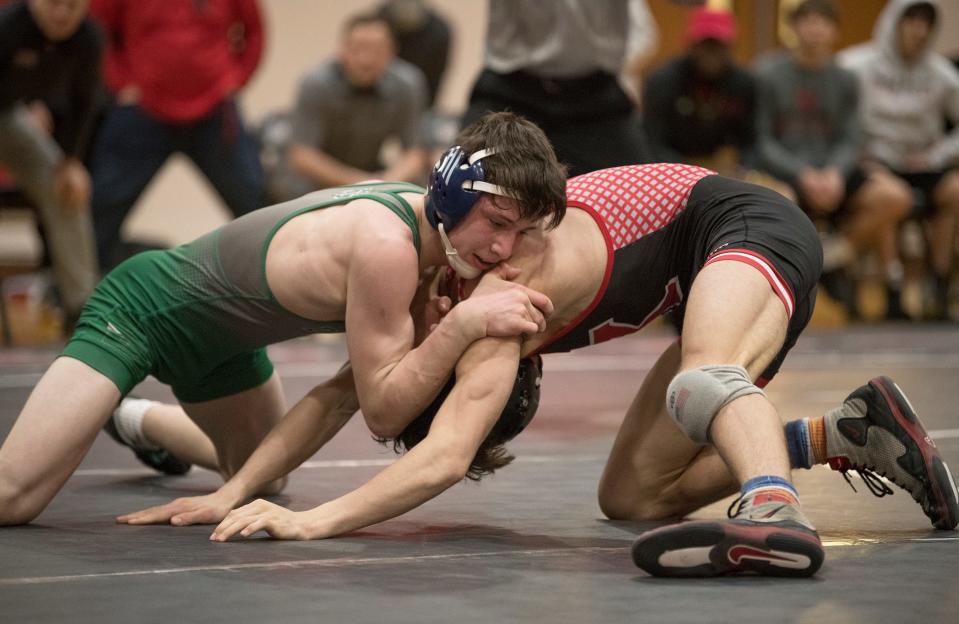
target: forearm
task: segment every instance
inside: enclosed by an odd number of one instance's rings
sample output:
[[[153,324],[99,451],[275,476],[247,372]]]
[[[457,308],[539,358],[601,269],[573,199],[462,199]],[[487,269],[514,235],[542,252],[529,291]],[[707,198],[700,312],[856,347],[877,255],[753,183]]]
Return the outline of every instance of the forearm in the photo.
[[[267,436],[242,467],[221,489],[238,503],[257,494],[266,485],[287,475],[311,456],[331,439],[359,408],[350,375],[343,377],[342,370],[340,375],[326,383],[316,387],[295,405]]]
[[[426,408],[445,383],[460,357],[472,342],[483,337],[469,330],[462,309],[454,308],[425,339],[419,346],[409,351],[382,373],[375,376],[373,382],[360,389],[361,406],[367,424],[373,433],[385,437],[394,437]]]
[[[348,532],[398,516],[428,501],[463,479],[478,450],[502,411],[511,390],[520,351],[518,340],[489,339],[478,342],[465,353],[457,366],[457,383],[435,417],[426,438],[397,461],[360,488],[308,512],[307,533],[311,539],[324,538]]]
[[[294,171],[321,186],[338,186],[352,184],[372,177],[371,173],[348,165],[321,151],[311,147],[295,144],[290,146],[288,155],[290,164]]]
[[[358,489],[307,512],[307,539],[321,539],[346,533],[399,516],[434,498],[463,478],[466,472],[456,470],[444,462],[442,453],[431,452],[426,440]]]

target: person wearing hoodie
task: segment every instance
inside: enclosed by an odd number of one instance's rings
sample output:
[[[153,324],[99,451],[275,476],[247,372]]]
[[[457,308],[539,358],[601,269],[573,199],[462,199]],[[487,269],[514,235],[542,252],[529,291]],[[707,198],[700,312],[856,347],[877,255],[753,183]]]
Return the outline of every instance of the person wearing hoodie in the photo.
[[[852,314],[856,314],[855,297],[844,297],[847,291],[836,288],[849,281],[846,268],[857,255],[875,253],[882,267],[887,291],[886,319],[909,319],[903,310],[900,297],[903,273],[896,242],[899,224],[908,216],[912,202],[911,189],[901,180],[886,172],[865,170],[858,164],[863,134],[857,113],[859,95],[855,76],[836,65],[833,50],[839,31],[839,13],[834,0],[804,0],[790,12],[789,22],[796,36],[796,46],[769,58],[756,70],[760,85],[757,151],[760,167],[789,184],[796,194],[800,206],[822,230],[824,249],[823,284],[827,292],[848,305]]]
[[[886,168],[909,184],[923,199],[914,212],[924,220],[931,270],[935,285],[934,318],[948,319],[948,292],[952,277],[956,227],[959,212],[959,127],[946,134],[942,122],[943,116],[959,122],[959,71],[944,57],[933,50],[932,45],[941,17],[939,1],[891,0],[879,16],[872,41],[840,53],[840,64],[857,74],[861,89],[861,116],[866,138],[864,149],[865,167]]]

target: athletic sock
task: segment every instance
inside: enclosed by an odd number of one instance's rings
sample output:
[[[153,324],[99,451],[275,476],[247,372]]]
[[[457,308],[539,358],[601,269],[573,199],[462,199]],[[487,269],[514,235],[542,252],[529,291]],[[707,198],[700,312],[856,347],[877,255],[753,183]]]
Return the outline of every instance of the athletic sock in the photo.
[[[799,495],[793,485],[786,479],[770,475],[751,478],[742,485],[740,492],[742,498],[753,498],[753,505],[772,500],[781,500],[799,506]]]
[[[785,433],[791,468],[796,469],[808,469],[816,465],[827,463],[828,458],[824,417],[820,416],[813,418],[805,418],[787,423],[785,429]]]
[[[807,422],[811,451],[811,459],[814,464],[825,464],[828,460],[826,428],[823,415],[809,419],[805,419]]]
[[[809,469],[814,465],[808,424],[808,419],[800,419],[786,423],[785,433],[789,455],[791,468],[796,469]]]
[[[147,399],[124,398],[113,412],[112,417],[119,435],[122,440],[133,449],[149,451],[158,450],[160,447],[150,442],[146,437],[143,431],[142,424],[145,413],[156,403]]]

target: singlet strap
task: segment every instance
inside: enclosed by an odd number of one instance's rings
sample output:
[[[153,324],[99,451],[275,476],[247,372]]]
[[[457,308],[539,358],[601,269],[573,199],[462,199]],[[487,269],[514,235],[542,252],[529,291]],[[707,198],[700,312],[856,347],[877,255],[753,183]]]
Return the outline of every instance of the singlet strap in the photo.
[[[416,215],[409,203],[396,192],[397,191],[375,191],[369,194],[368,197],[383,204],[401,219],[410,229],[412,233],[414,245],[419,257],[421,249],[421,239]]]

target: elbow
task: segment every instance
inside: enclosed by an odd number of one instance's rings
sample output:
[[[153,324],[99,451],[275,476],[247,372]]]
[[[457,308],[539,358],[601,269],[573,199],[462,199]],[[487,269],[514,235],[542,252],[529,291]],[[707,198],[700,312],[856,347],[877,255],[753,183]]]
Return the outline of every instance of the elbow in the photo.
[[[398,427],[395,423],[385,422],[382,420],[368,416],[364,413],[365,422],[372,435],[378,438],[385,439],[395,439],[403,432],[403,427]]]
[[[401,435],[406,427],[415,415],[408,414],[409,410],[405,409],[402,399],[392,400],[389,394],[367,393],[366,401],[360,400],[360,408],[367,426],[373,435],[381,438],[392,439]]]
[[[390,410],[376,407],[377,406],[363,406],[362,411],[366,425],[372,434],[378,438],[389,439],[393,439],[399,436],[402,432],[404,428],[401,423],[397,422],[395,415],[390,415]]]
[[[436,489],[442,491],[451,487],[464,480],[466,477],[469,466],[469,462],[464,462],[454,456],[450,456],[434,463],[433,468],[433,484]]]

